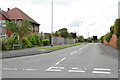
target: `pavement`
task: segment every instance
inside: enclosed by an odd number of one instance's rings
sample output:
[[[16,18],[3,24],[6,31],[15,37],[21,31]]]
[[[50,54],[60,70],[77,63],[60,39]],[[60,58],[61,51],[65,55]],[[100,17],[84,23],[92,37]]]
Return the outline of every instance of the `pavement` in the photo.
[[[43,53],[48,53],[54,50],[44,50],[40,48],[50,47],[52,46],[42,46],[44,47],[39,47],[29,48],[18,50],[5,51],[0,53],[0,58],[4,59],[5,58],[11,58],[18,57],[29,56]],[[58,45],[57,44],[57,46],[58,46]]]
[[[118,50],[114,53],[110,51],[107,51],[104,47],[106,47],[110,50],[114,51],[118,49],[116,49],[112,47],[107,46],[100,43],[90,43],[92,44],[77,45],[79,46],[70,47],[63,49],[51,52],[48,54],[41,54],[28,56],[12,58],[2,59],[2,77],[5,78],[118,78],[118,71],[120,71],[118,68],[118,58],[116,55],[118,54]],[[108,55],[104,55],[105,52]],[[115,55],[110,55],[112,54],[117,54]],[[109,55],[111,56],[108,56]],[[111,57],[112,56],[114,57]],[[117,58],[114,58],[115,57]]]

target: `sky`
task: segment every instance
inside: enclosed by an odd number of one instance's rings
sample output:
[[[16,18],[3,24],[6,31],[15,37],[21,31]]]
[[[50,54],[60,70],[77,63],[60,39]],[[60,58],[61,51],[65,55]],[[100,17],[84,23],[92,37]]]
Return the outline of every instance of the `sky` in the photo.
[[[77,35],[83,35],[85,38],[94,36],[98,35],[96,36],[100,37],[108,32],[109,32],[109,28],[113,25],[116,18],[118,18],[118,4],[119,0],[53,0],[53,29],[54,32],[59,29],[63,28],[67,28],[69,32],[77,32]],[[11,9],[16,7],[20,9],[36,21],[41,24],[40,27],[40,32],[49,33],[51,33],[51,2],[52,0],[0,0],[0,8],[5,11],[7,11],[7,8],[9,8]]]

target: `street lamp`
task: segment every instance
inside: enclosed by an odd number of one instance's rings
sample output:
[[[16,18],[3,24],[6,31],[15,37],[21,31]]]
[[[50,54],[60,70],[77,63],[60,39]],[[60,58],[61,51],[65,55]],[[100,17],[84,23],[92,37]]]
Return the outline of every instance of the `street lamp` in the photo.
[[[53,0],[51,0],[51,47],[53,47],[53,34],[52,36],[53,32]]]

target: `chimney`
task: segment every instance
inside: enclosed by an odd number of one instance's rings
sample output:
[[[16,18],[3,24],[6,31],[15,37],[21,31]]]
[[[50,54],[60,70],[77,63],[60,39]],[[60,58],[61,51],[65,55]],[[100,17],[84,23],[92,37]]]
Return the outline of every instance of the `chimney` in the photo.
[[[10,9],[9,7],[7,11],[11,10]]]

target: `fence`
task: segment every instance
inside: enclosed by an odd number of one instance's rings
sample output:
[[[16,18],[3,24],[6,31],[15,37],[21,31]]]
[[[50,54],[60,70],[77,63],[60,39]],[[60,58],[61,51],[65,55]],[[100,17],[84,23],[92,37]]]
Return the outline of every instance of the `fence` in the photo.
[[[72,44],[76,42],[76,39],[71,39],[58,37],[53,37],[53,45],[57,45],[68,44]]]

